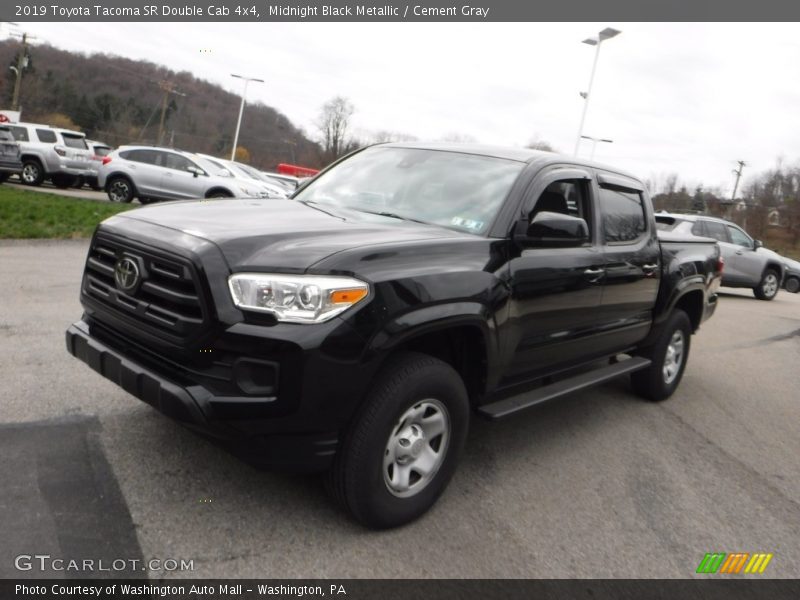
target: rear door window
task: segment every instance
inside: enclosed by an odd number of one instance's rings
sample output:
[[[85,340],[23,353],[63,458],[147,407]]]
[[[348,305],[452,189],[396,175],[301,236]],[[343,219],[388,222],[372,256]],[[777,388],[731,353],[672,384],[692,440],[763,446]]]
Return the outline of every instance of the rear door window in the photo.
[[[55,132],[51,130],[47,129],[36,129],[36,134],[40,142],[45,143],[56,143],[57,139]]]
[[[647,224],[642,197],[640,191],[614,186],[601,185],[600,190],[600,205],[602,213],[602,223],[606,243],[631,243],[645,234],[647,230]]]

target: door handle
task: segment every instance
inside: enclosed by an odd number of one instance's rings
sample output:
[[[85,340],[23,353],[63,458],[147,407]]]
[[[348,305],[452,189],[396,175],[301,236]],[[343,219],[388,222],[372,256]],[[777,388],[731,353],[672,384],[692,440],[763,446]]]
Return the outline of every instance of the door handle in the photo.
[[[605,270],[601,268],[593,269],[594,268],[589,268],[584,270],[583,274],[588,277],[591,283],[597,282],[604,274]]]
[[[658,269],[658,263],[654,263],[650,264],[646,264],[642,265],[642,269],[646,274],[650,274],[654,272],[654,271]]]
[[[744,251],[740,250],[735,252],[736,255],[742,255]]]

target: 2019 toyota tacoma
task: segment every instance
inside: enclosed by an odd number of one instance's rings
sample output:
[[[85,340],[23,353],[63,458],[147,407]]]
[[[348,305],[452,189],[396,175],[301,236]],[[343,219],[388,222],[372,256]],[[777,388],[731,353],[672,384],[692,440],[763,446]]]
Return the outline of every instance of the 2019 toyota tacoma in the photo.
[[[722,264],[717,243],[703,238],[659,240],[648,192],[633,176],[573,158],[529,150],[454,145],[386,144],[363,149],[332,165],[286,200],[229,199],[180,202],[122,213],[101,223],[91,242],[81,288],[84,316],[65,332],[69,351],[104,376],[172,418],[270,465],[326,472],[332,493],[361,523],[377,528],[401,525],[424,513],[443,491],[453,473],[472,417],[500,418],[621,375],[630,374],[634,391],[651,400],[664,400],[676,390],[686,365],[692,335],[715,308]]]

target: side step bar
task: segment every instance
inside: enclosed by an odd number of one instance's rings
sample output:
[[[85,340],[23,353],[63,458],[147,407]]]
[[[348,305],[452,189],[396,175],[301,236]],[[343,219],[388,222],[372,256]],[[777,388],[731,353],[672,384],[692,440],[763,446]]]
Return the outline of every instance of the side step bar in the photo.
[[[541,387],[537,389],[479,407],[478,413],[492,420],[496,420],[559,397],[600,384],[625,374],[631,373],[650,366],[651,360],[640,357],[634,357]]]

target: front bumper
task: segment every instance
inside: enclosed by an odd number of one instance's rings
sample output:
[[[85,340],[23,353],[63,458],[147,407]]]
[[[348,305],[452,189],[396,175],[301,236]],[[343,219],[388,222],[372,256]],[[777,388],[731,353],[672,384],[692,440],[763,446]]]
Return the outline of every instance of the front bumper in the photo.
[[[261,412],[277,399],[269,396],[259,397],[246,396],[242,397],[218,396],[202,385],[185,385],[172,380],[153,369],[129,358],[109,344],[92,335],[89,325],[81,319],[66,330],[66,343],[68,351],[104,377],[162,413],[215,440],[249,461],[263,465],[296,471],[318,471],[326,469],[330,464],[336,451],[338,440],[337,432],[293,433],[282,434],[274,432],[274,427],[265,426],[262,433],[249,427],[246,432],[236,427],[237,423]],[[250,424],[262,421],[256,417],[250,420]]]

